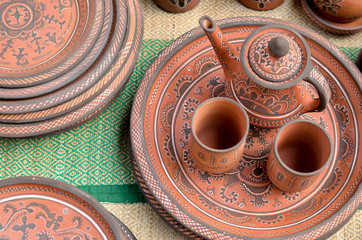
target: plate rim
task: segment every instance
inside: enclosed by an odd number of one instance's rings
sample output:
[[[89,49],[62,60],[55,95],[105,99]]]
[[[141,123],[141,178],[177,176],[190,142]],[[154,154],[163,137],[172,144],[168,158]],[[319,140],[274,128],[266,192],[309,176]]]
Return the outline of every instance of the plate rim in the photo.
[[[112,230],[113,233],[117,240],[121,240],[120,236],[122,232],[120,227],[117,221],[112,217],[111,213],[92,196],[79,188],[63,181],[58,180],[51,178],[36,176],[20,176],[16,177],[8,178],[0,180],[0,188],[4,188],[9,187],[13,185],[25,185],[29,184],[34,185],[48,186],[70,193],[83,200],[97,211],[105,220]]]

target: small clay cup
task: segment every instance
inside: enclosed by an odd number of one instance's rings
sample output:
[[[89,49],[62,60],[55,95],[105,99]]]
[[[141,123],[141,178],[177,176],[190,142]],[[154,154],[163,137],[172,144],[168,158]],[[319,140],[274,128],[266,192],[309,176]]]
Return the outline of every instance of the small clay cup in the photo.
[[[314,3],[320,13],[327,18],[335,22],[345,23],[354,21],[362,17],[362,2],[358,0],[345,0],[341,1],[329,0],[313,0]]]
[[[283,3],[285,1],[283,0],[239,0],[239,2],[245,6],[254,10],[265,11],[273,9],[277,7]]]
[[[278,131],[272,150],[267,159],[267,173],[272,183],[281,190],[288,192],[297,192],[305,189],[314,184],[317,179],[323,170],[327,168],[331,164],[333,153],[333,145],[330,137],[326,130],[317,124],[308,120],[300,120],[290,121]]]
[[[241,159],[245,143],[249,130],[249,120],[246,112],[242,106],[232,99],[221,97],[215,97],[205,101],[196,109],[192,118],[191,127],[191,156],[198,168],[206,171],[212,175],[219,175],[230,171],[235,168]]]
[[[190,10],[197,6],[200,2],[200,0],[178,0],[174,1],[166,0],[154,0],[154,1],[157,5],[159,7],[164,10],[168,12],[175,13],[182,13]]]

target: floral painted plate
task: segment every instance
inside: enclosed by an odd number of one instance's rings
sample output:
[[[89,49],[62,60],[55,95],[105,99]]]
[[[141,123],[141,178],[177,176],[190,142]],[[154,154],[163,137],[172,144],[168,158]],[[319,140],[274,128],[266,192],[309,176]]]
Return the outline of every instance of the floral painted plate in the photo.
[[[29,104],[32,100],[28,99],[38,97],[36,101],[41,102],[44,97],[38,98],[42,96],[53,92],[77,80],[91,68],[100,57],[109,39],[112,28],[113,14],[113,5],[111,1],[96,0],[93,4],[97,10],[95,18],[93,22],[94,28],[86,37],[85,35],[87,41],[84,41],[82,46],[80,46],[78,50],[73,53],[73,55],[80,55],[77,53],[86,47],[90,47],[89,51],[78,61],[69,66],[63,66],[60,64],[56,67],[65,70],[55,77],[52,76],[45,68],[43,74],[46,74],[47,77],[52,78],[35,85],[24,87],[0,88],[0,98],[3,104],[8,105],[14,104],[19,106]],[[126,21],[127,17],[126,10],[119,11],[118,17],[123,21]],[[64,63],[74,61],[75,57],[70,56],[64,60]],[[124,35],[127,26],[125,25],[119,30],[122,30]],[[69,91],[68,87],[67,89],[62,91]],[[4,104],[4,100],[9,102]],[[102,12],[104,14],[99,14],[98,12]],[[47,97],[49,100],[49,95]]]
[[[316,122],[326,129],[331,136],[335,149],[332,164],[310,188],[301,192],[290,193],[279,190],[270,181],[267,174],[266,161],[276,134],[278,130],[251,126],[246,142],[243,156],[238,167],[223,176],[211,175],[195,166],[189,148],[191,118],[197,106],[207,99],[218,96],[224,96],[224,75],[211,44],[201,28],[191,30],[174,41],[157,57],[144,76],[135,97],[131,118],[131,140],[135,174],[142,189],[150,203],[167,222],[185,235],[194,238],[221,239],[302,239],[326,238],[342,227],[358,208],[362,200],[362,189],[361,184],[362,172],[360,130],[362,126],[361,91],[361,74],[351,61],[334,46],[316,33],[291,23],[276,19],[257,17],[241,17],[216,21],[226,38],[240,50],[245,38],[256,29],[270,23],[285,25],[293,28],[304,36],[312,52],[312,62],[327,79],[332,91],[332,96],[326,110],[321,113],[308,113],[300,117]],[[250,103],[258,94],[250,92]]]
[[[124,36],[117,35],[117,29],[125,22],[116,21],[114,27],[114,31],[108,47],[102,56],[101,60],[110,65],[108,68],[98,62],[92,70],[94,70],[90,77],[83,80],[82,86],[87,88],[90,81],[96,83],[87,90],[79,95],[80,88],[72,88],[68,92],[42,102],[35,101],[28,105],[20,106],[18,110],[14,104],[6,105],[0,104],[1,111],[13,110],[18,111],[20,108],[30,114],[1,114],[1,118],[7,123],[0,123],[0,137],[33,137],[54,134],[73,128],[91,119],[100,113],[104,108],[108,106],[123,88],[130,76],[136,63],[139,51],[141,46],[143,33],[143,18],[140,0],[117,0],[113,2],[114,8],[120,10],[126,3],[127,17],[127,28]],[[67,98],[67,101],[60,103],[62,97]],[[52,108],[43,108],[44,105],[53,106]],[[69,95],[74,96],[69,99]],[[92,79],[96,76],[96,80]]]
[[[118,221],[98,202],[93,197],[79,189],[67,183],[48,178],[27,176],[7,179],[0,181],[0,235],[2,239],[76,239],[80,240],[101,239],[130,239],[122,237],[124,231]]]
[[[99,0],[94,0],[90,1],[84,0],[54,1],[21,0],[16,1],[1,1],[0,7],[0,87],[13,88],[33,86],[42,83],[47,82],[63,74],[80,62],[89,52],[98,38],[104,17],[103,1]],[[87,61],[94,61],[94,59],[90,59]]]

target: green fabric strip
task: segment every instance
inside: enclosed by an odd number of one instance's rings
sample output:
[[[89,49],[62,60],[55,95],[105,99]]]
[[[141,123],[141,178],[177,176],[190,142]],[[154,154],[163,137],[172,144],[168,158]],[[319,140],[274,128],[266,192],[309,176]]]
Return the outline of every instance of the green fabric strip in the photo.
[[[147,202],[139,188],[137,184],[126,184],[124,185],[109,185],[101,186],[103,185],[80,186],[76,186],[88,193],[94,197],[100,202],[123,203],[130,203]]]

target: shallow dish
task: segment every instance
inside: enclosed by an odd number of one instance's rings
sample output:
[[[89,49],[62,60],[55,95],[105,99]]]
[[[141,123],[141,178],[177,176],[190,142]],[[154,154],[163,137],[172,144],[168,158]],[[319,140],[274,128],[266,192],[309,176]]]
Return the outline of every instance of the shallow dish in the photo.
[[[0,232],[3,239],[51,239],[55,238],[70,239],[129,239],[122,237],[124,231],[118,221],[98,202],[93,197],[79,189],[67,183],[48,178],[38,177],[17,177],[0,181],[0,210],[1,208]]]
[[[113,48],[107,47],[108,54],[102,54],[105,62],[111,61],[109,68],[105,69],[98,65],[99,71],[94,70],[94,74],[99,77],[96,81],[94,86],[79,95],[76,94],[62,105],[53,102],[60,99],[54,97],[53,101],[47,101],[44,103],[61,107],[53,109],[46,113],[54,118],[48,118],[48,116],[39,112],[30,117],[40,120],[36,122],[18,123],[17,122],[0,124],[0,137],[34,137],[55,134],[75,127],[91,119],[97,115],[108,106],[123,88],[130,76],[136,63],[139,51],[141,46],[143,33],[143,19],[141,6],[139,0],[129,0],[125,1],[119,0],[113,2],[115,9],[120,9],[123,4],[127,5],[126,9],[128,18],[126,31],[124,38],[113,33],[111,40],[115,44],[122,39],[120,46]],[[35,112],[38,107],[43,108],[42,104],[38,105],[35,101],[32,105],[24,106],[24,110],[31,112]],[[120,24],[126,24],[116,21],[114,29],[117,29]],[[85,79],[84,86],[87,87],[87,82],[93,79]],[[0,105],[1,109],[6,111],[7,106]],[[18,110],[12,105],[10,105],[11,110]],[[68,94],[74,93],[71,91],[67,94],[62,95],[69,98]],[[102,73],[102,76],[96,74]],[[73,89],[75,92],[79,89]]]
[[[84,59],[92,48],[99,35],[104,15],[103,1],[72,0],[63,2],[42,2],[35,0],[21,0],[14,2],[1,2],[0,7],[1,16],[0,19],[0,43],[1,47],[0,54],[0,87],[12,88],[33,86],[42,83],[47,82],[63,74]],[[94,61],[94,59],[90,59],[87,61]]]
[[[326,238],[339,229],[353,214],[362,202],[361,181],[362,153],[358,150],[360,146],[361,110],[361,76],[359,71],[347,57],[325,39],[315,33],[294,24],[280,20],[258,17],[242,17],[222,20],[217,22],[226,38],[240,50],[244,40],[253,30],[270,23],[285,25],[293,28],[304,36],[312,52],[312,62],[327,79],[332,90],[332,97],[325,111],[321,113],[309,113],[301,116],[319,124],[327,130],[331,137],[336,150],[331,165],[311,187],[301,192],[289,193],[276,189],[267,176],[266,161],[276,134],[277,130],[251,126],[240,165],[229,173],[222,176],[214,176],[195,167],[189,151],[190,123],[194,111],[199,104],[212,97],[224,95],[224,74],[209,41],[200,27],[189,31],[170,44],[153,62],[141,82],[135,97],[131,118],[131,141],[135,174],[146,197],[163,218],[182,233],[194,238],[223,239],[249,239]]]
[[[104,49],[109,39],[112,28],[113,14],[113,4],[109,1],[96,0],[94,3],[96,5],[97,11],[103,13],[102,15],[98,14],[96,15],[94,23],[97,29],[97,32],[93,31],[87,36],[87,41],[84,42],[85,47],[91,47],[81,59],[70,66],[57,66],[66,71],[50,80],[33,86],[10,88],[0,88],[0,97],[1,101],[10,101],[11,104],[18,101],[23,104],[26,104],[30,98],[40,97],[51,93],[75,81],[84,74],[96,63]],[[120,11],[120,18],[125,20],[127,18],[126,11]],[[74,61],[75,58],[69,57],[68,56],[67,61]],[[123,32],[125,32],[126,24],[123,27]],[[91,40],[92,45],[88,46]],[[50,77],[50,74],[46,75]],[[78,52],[77,50],[74,54]]]

